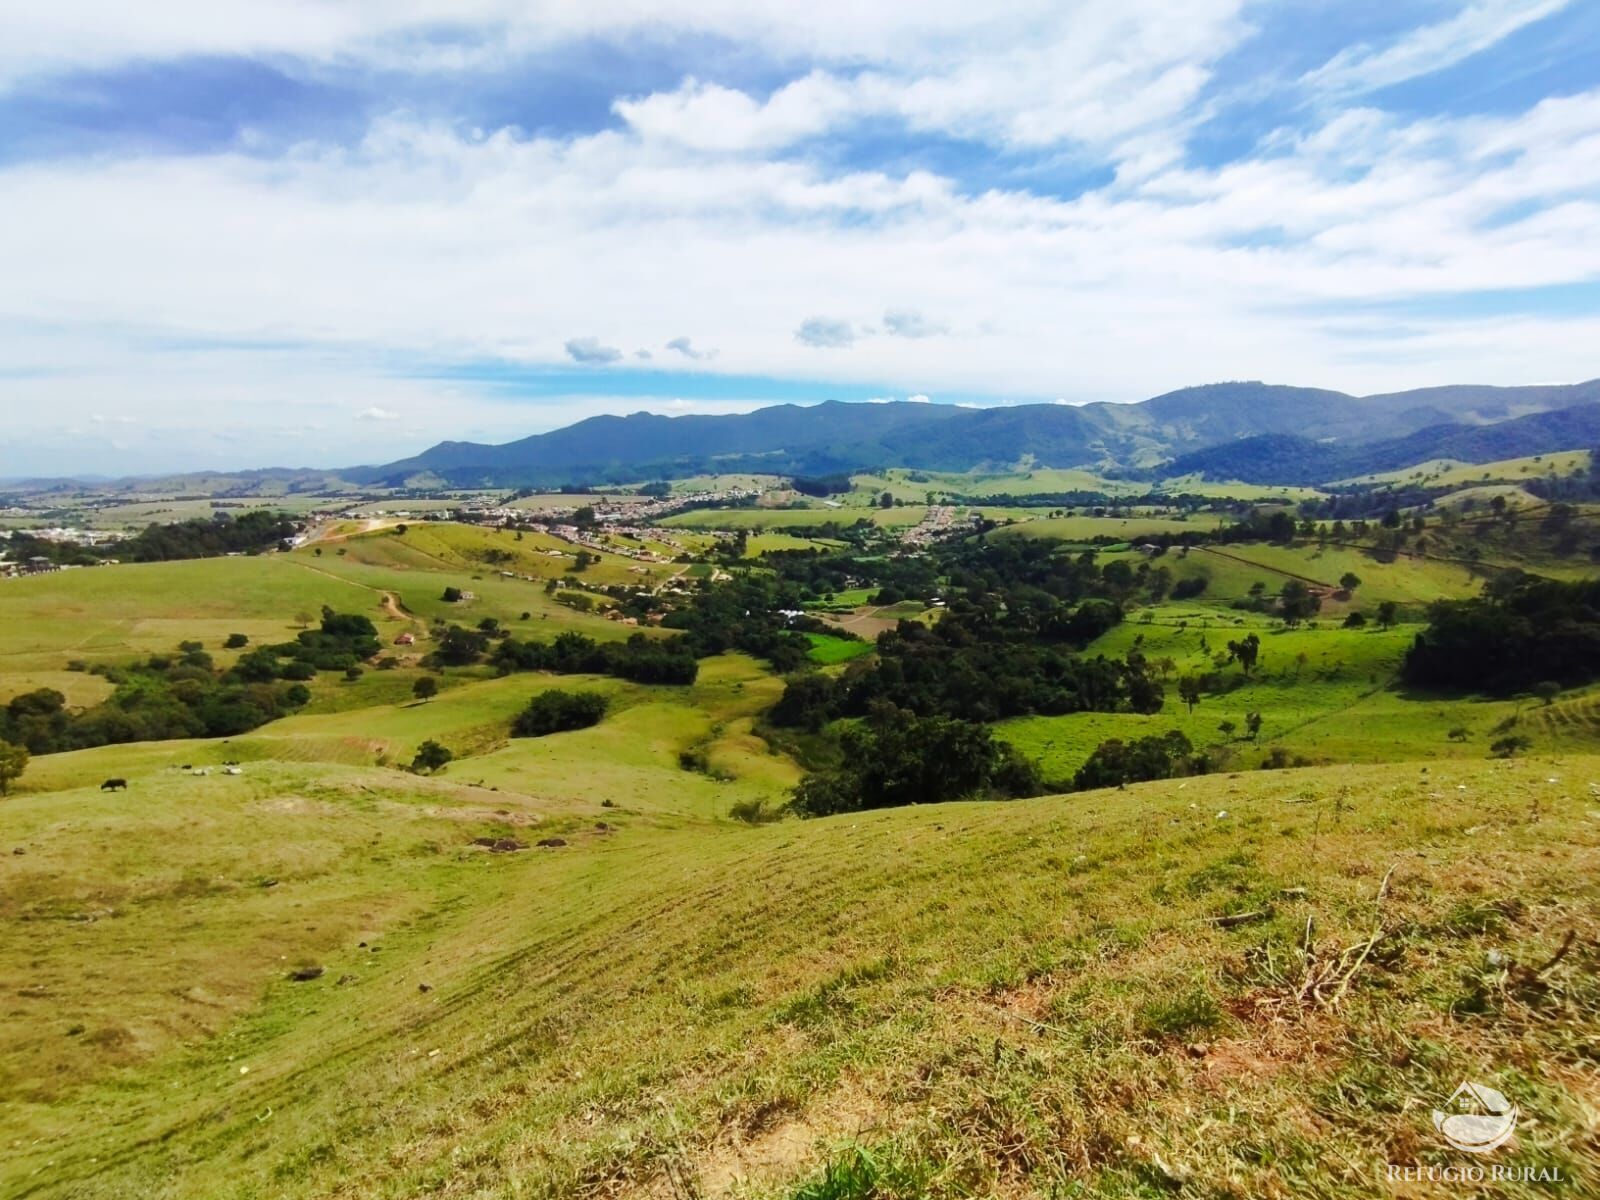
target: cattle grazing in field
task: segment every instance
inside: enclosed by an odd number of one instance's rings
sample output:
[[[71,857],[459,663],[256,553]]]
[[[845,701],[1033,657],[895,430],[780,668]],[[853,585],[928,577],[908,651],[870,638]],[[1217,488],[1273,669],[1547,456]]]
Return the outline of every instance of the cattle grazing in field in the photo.
[[[126,790],[128,785],[126,780],[122,778],[111,778],[104,781],[100,786],[100,791]]]

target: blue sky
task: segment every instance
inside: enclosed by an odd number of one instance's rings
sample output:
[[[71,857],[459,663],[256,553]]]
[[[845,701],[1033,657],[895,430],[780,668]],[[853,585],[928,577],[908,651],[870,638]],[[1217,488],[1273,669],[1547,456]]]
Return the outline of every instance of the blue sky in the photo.
[[[506,440],[604,411],[729,412],[769,403],[921,397],[944,403],[1129,400],[1215,379],[1252,378],[1370,392],[1459,381],[1525,384],[1600,376],[1600,3],[1553,0],[1250,3],[1228,0],[813,3],[512,0],[168,0],[154,10],[96,0],[63,0],[9,14],[0,58],[0,476],[383,461],[448,437]]]

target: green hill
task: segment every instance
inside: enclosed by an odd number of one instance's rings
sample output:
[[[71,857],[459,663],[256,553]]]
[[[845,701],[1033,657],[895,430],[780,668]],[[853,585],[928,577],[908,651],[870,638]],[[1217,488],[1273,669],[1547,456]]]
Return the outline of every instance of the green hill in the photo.
[[[0,947],[5,993],[2,1194],[29,1197],[774,1196],[1159,1195],[1375,1194],[1386,1166],[1451,1163],[1427,1116],[1467,1077],[1514,1095],[1526,1120],[1500,1161],[1553,1167],[1578,1180],[1598,1169],[1585,1048],[1600,1031],[1595,952],[1600,846],[1590,793],[1600,760],[1578,759],[1254,773],[1007,804],[952,805],[753,828],[676,810],[405,779],[356,768],[264,768],[232,781],[143,774],[114,799],[83,788],[11,799],[1,912],[27,934]],[[472,839],[555,832],[566,845],[497,855]],[[286,978],[295,967],[323,968],[307,983]],[[1570,932],[1576,948],[1542,973]],[[1549,1195],[1534,1183],[1498,1195]]]

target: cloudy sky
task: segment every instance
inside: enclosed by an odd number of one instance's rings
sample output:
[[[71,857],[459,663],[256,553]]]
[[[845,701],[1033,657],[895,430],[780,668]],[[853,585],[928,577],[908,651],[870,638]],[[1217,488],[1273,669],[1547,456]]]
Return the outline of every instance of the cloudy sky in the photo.
[[[386,461],[448,437],[503,441],[603,411],[725,412],[774,402],[921,396],[952,403],[1133,400],[1193,383],[1248,377],[1369,392],[1436,383],[1572,381],[1600,375],[1600,4],[1590,0],[1284,0],[994,0],[681,0],[0,0],[0,475]]]

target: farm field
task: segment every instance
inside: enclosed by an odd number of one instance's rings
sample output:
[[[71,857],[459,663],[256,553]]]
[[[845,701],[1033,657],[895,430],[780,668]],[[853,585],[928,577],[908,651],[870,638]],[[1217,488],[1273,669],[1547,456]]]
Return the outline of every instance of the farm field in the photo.
[[[849,525],[866,518],[876,524],[888,526],[908,526],[918,524],[926,510],[920,506],[888,509],[859,510],[852,508],[755,509],[693,509],[661,519],[657,524],[668,529],[711,529],[760,531],[767,530],[779,531],[797,526],[810,527],[834,523]]]
[[[852,640],[827,634],[812,633],[807,635],[811,643],[810,658],[821,665],[831,665],[849,661],[873,653],[875,643],[865,640]]]
[[[1323,1195],[1367,1194],[1345,1162],[1383,1162],[1397,1152],[1440,1163],[1426,1113],[1467,1075],[1514,1093],[1528,1115],[1511,1160],[1555,1164],[1575,1178],[1597,1169],[1578,1047],[1596,1032],[1588,949],[1550,976],[1572,1014],[1558,1021],[1484,1021],[1476,969],[1489,951],[1538,964],[1574,929],[1585,947],[1600,930],[1600,832],[1587,811],[1600,759],[1248,773],[1030,801],[904,809],[762,828],[443,779],[414,780],[362,767],[270,765],[233,780],[145,777],[125,795],[26,792],[8,802],[8,838],[28,850],[0,875],[0,912],[32,933],[0,944],[5,994],[2,1188],[35,1196],[384,1196],[420,1192],[568,1197],[602,1180],[612,1195],[646,1198],[676,1177],[706,1196],[793,1197],[868,1153],[877,1170],[918,1181],[914,1195],[951,1196],[1082,1183],[1092,1194],[1133,1195],[1154,1169],[1264,1195],[1286,1174]],[[1351,973],[1338,1005],[1294,997],[1296,954],[1309,916],[1319,958],[1388,929],[1385,953]],[[560,833],[565,847],[495,856],[471,838]],[[1214,917],[1264,908],[1267,915],[1224,929]],[[1492,1006],[1533,1002],[1489,993]],[[1536,1183],[1501,1194],[1546,1195]],[[1012,1129],[1003,1147],[982,1131]]]
[[[1254,617],[1180,604],[1155,609],[1153,621],[1129,620],[1095,642],[1088,651],[1119,657],[1136,648],[1153,661],[1172,660],[1171,679],[1214,669],[1213,657],[1253,631],[1261,640],[1260,658],[1251,680],[1233,691],[1205,695],[1191,713],[1170,684],[1163,711],[1148,717],[1125,712],[1021,717],[999,724],[999,735],[1038,762],[1049,779],[1067,781],[1101,741],[1181,732],[1197,747],[1221,753],[1238,768],[1256,768],[1275,748],[1311,762],[1360,762],[1484,758],[1497,728],[1509,720],[1541,748],[1552,751],[1571,747],[1536,721],[1527,701],[1411,697],[1398,687],[1397,674],[1404,653],[1422,625],[1347,630],[1326,619],[1291,631]],[[1265,719],[1258,739],[1246,740],[1246,714],[1259,711]],[[1231,734],[1218,729],[1224,720],[1236,727]]]
[[[1151,535],[1164,533],[1179,534],[1188,531],[1206,531],[1225,523],[1221,514],[1195,513],[1183,519],[1153,516],[1118,517],[1075,516],[1054,518],[1039,516],[1021,521],[996,532],[1007,535],[1063,539],[1069,541],[1084,541],[1099,537],[1130,539],[1142,534]]]

